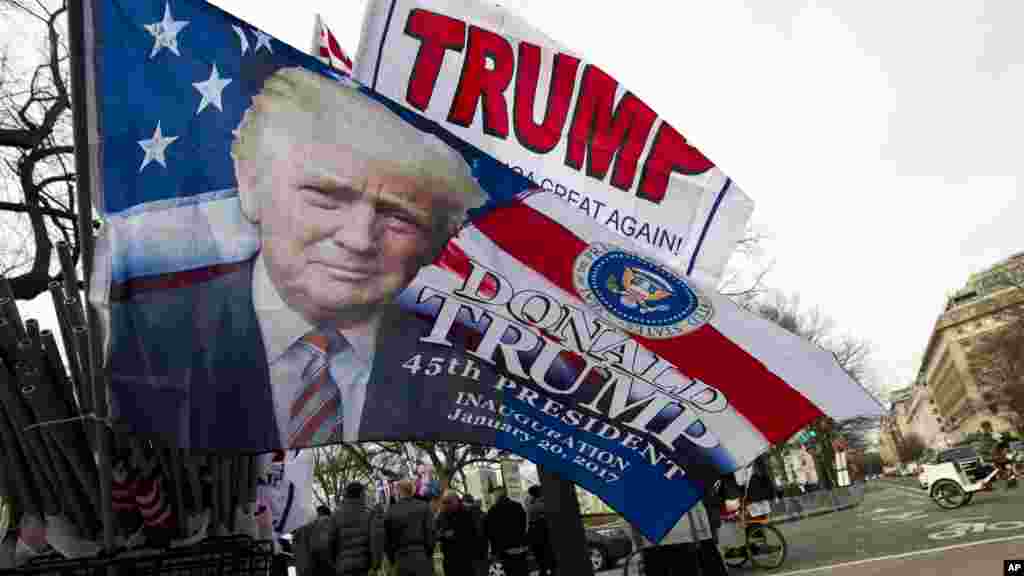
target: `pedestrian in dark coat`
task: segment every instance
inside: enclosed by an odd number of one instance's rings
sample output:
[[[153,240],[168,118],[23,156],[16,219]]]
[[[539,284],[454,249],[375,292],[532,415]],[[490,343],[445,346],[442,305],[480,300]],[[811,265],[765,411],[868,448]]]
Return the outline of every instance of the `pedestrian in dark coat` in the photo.
[[[545,503],[540,485],[533,485],[528,490],[529,500],[526,508],[528,523],[527,537],[536,562],[540,576],[550,576],[554,574],[554,552],[549,534],[545,511]]]
[[[433,576],[433,555],[436,542],[434,530],[433,515],[430,505],[415,498],[415,484],[410,480],[399,481],[399,500],[387,511],[384,521],[386,543],[385,548],[389,561],[398,566],[394,576]]]
[[[482,510],[479,502],[474,499],[472,495],[466,494],[463,498],[463,506],[472,520],[474,527],[474,531],[477,538],[471,551],[474,559],[474,572],[475,576],[484,576],[488,574],[489,543],[485,531],[485,516]]]
[[[522,505],[508,498],[505,488],[497,488],[492,492],[496,498],[496,502],[487,513],[485,520],[485,530],[493,552],[501,561],[508,576],[528,576],[528,567],[526,559],[528,548],[526,535],[527,523],[526,513]]]
[[[383,519],[366,504],[364,485],[356,482],[348,485],[345,489],[343,501],[331,517],[331,531],[333,535],[333,546],[335,573],[339,576],[364,576],[380,566],[383,553],[384,535]]]
[[[441,510],[437,518],[437,532],[443,556],[444,576],[474,576],[476,560],[479,553],[476,549],[479,544],[479,535],[470,511],[464,508],[462,503],[457,494],[448,490],[441,498]]]
[[[334,573],[333,540],[330,521],[331,515],[329,508],[325,506],[318,506],[316,519],[293,532],[293,551],[297,576],[315,576]]]

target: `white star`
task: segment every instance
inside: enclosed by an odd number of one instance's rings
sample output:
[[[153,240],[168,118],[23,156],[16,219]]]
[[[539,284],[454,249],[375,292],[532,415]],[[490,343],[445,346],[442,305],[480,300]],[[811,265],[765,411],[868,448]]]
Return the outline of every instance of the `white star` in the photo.
[[[155,41],[150,56],[151,59],[163,48],[167,48],[176,55],[180,56],[177,44],[177,35],[183,28],[189,24],[189,21],[178,21],[174,20],[170,7],[169,2],[165,3],[165,13],[162,21],[145,25],[145,29],[153,36]]]
[[[264,32],[257,30],[253,31],[257,38],[256,45],[253,51],[258,52],[261,47],[266,47],[268,52],[273,53],[271,43],[272,37]]]
[[[158,120],[158,124],[151,139],[138,141],[138,143],[145,152],[145,157],[139,170],[140,173],[150,162],[155,161],[166,169],[166,163],[165,152],[166,148],[178,138],[177,136],[163,137],[161,130],[161,125]]]
[[[245,54],[249,48],[249,43],[247,38],[241,26],[235,25],[231,25],[236,34],[239,38],[241,46],[241,53]]]
[[[211,104],[219,110],[223,111],[222,106],[222,92],[225,87],[233,81],[230,79],[220,77],[216,64],[214,64],[209,79],[202,82],[193,83],[193,85],[202,95],[202,99],[197,110],[196,115],[203,111],[207,106]]]

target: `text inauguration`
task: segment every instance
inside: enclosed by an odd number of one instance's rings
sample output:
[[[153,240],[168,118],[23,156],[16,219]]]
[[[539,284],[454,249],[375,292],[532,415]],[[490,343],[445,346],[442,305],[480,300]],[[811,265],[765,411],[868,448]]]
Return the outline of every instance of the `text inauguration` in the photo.
[[[701,422],[701,415],[721,412],[728,409],[728,401],[719,390],[684,375],[670,363],[642,347],[632,338],[579,306],[561,302],[555,297],[537,290],[515,290],[506,277],[470,259],[471,269],[459,289],[449,292],[426,286],[419,291],[418,303],[440,304],[430,332],[420,341],[447,347],[454,346],[448,336],[459,317],[468,314],[473,325],[486,326],[478,343],[466,352],[493,366],[500,357],[509,375],[534,383],[546,396],[571,397],[576,405],[653,438],[671,453],[678,451],[677,440],[684,439],[704,449],[716,448],[720,441],[711,430]],[[580,360],[566,365],[582,365],[571,379],[551,378],[556,359],[571,355]],[[536,407],[577,427],[585,417],[577,410],[566,410],[557,402],[546,408]],[[597,375],[600,385],[583,387]],[[534,357],[529,367],[523,365],[523,358]]]

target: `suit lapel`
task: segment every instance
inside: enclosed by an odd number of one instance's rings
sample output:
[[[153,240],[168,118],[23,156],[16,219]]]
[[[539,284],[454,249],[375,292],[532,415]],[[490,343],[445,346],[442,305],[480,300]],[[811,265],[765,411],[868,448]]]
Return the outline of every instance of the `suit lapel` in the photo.
[[[252,300],[252,280],[253,262],[249,261],[240,271],[211,281],[219,285],[208,290],[211,298],[199,303],[197,313],[206,317],[194,320],[198,326],[211,323],[208,330],[201,330],[193,365],[193,373],[203,373],[205,377],[195,381],[206,384],[197,388],[193,383],[191,408],[193,416],[193,443],[204,447],[264,451],[281,447],[275,418],[267,358]]]

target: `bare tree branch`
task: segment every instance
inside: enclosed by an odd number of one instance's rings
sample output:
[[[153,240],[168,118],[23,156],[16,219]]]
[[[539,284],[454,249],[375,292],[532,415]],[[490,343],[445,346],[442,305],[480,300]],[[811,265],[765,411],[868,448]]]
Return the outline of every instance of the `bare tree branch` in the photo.
[[[0,154],[9,175],[0,174],[7,191],[0,203],[0,212],[25,216],[27,235],[17,234],[4,238],[4,244],[21,243],[0,253],[0,269],[7,274],[19,273],[10,279],[15,298],[29,300],[47,290],[53,266],[53,241],[70,239],[75,259],[80,252],[77,245],[77,221],[75,213],[72,131],[70,125],[71,100],[68,89],[67,50],[63,37],[65,26],[58,23],[67,12],[67,3],[47,0],[0,0],[0,17],[10,18],[25,30],[37,25],[44,44],[39,63],[21,72],[5,60],[0,61],[0,137]]]

